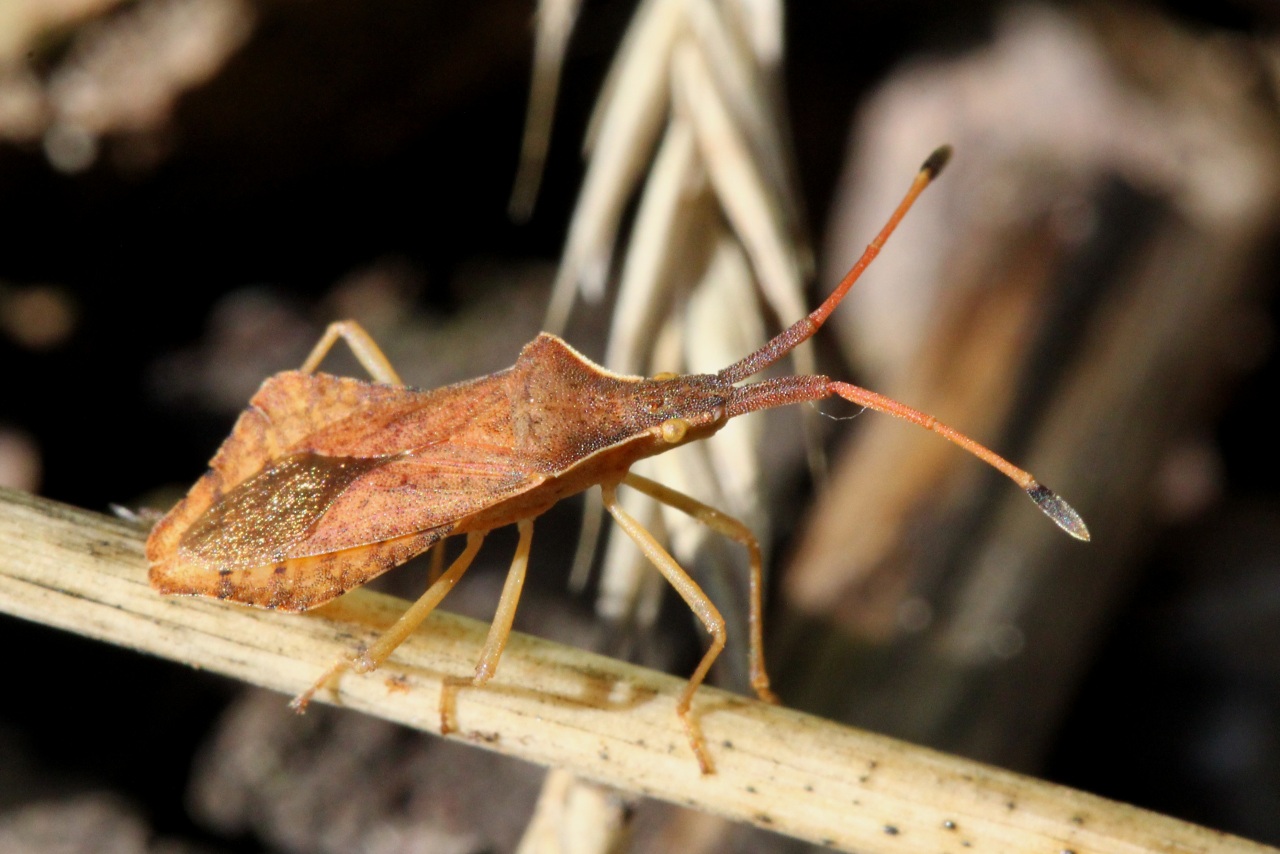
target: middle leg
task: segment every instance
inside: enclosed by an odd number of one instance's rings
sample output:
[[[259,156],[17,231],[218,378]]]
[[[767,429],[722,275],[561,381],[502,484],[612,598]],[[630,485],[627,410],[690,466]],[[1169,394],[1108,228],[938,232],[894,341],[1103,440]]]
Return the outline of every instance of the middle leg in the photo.
[[[533,526],[533,519],[524,519],[517,523],[519,538],[515,554],[505,582],[486,642],[476,666],[474,675],[470,680],[454,677],[445,678],[440,697],[441,733],[445,734],[458,730],[454,707],[457,689],[469,685],[476,687],[484,685],[494,674],[500,657],[508,641],[519,599],[524,584],[530,551]]]

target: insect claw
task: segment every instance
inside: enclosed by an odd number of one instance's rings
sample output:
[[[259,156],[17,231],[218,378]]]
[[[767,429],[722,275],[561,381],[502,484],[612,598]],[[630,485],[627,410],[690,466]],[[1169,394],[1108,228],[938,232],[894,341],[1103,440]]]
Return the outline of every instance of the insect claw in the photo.
[[[466,680],[460,680],[455,677],[445,677],[441,682],[439,711],[440,715],[440,734],[444,736],[457,732],[459,728],[456,719],[456,710],[457,694],[459,689],[470,682]]]
[[[310,688],[291,700],[288,705],[296,713],[300,715],[305,714],[310,701],[315,691],[315,685]]]
[[[1088,542],[1091,537],[1086,525],[1080,515],[1064,500],[1054,492],[1034,481],[1026,489],[1026,493],[1047,516],[1066,532],[1077,539]]]
[[[774,705],[781,705],[781,701],[777,694],[772,691],[768,686],[755,688],[758,698],[762,701]]]
[[[340,659],[307,689],[295,697],[288,705],[298,714],[304,714],[311,700],[319,690],[332,686],[336,688],[336,678],[349,667],[349,662],[345,659]]]

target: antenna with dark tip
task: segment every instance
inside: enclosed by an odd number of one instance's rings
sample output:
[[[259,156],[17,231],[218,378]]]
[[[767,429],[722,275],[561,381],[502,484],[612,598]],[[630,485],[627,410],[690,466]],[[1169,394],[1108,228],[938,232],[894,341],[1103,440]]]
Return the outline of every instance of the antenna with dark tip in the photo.
[[[1090,538],[1087,527],[1077,512],[1054,492],[1041,484],[1030,474],[979,443],[927,414],[867,389],[821,376],[790,376],[763,380],[735,388],[726,408],[729,418],[751,411],[805,401],[814,401],[837,395],[856,404],[900,418],[937,433],[995,468],[1018,484],[1045,514],[1071,536],[1087,542]],[[952,147],[945,145],[935,150],[923,163],[910,188],[879,233],[833,291],[816,310],[798,321],[748,356],[719,372],[718,380],[735,383],[754,375],[776,362],[818,330],[879,253],[884,244],[922,192],[940,173],[951,157]]]

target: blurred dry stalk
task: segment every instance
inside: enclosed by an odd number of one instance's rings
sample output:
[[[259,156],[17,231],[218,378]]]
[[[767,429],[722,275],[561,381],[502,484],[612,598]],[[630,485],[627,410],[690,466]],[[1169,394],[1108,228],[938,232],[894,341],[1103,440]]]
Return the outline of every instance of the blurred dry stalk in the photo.
[[[802,224],[782,102],[783,8],[778,0],[645,0],[636,12],[592,116],[585,147],[589,163],[552,293],[546,329],[561,331],[577,296],[600,302],[627,205],[639,189],[640,199],[622,262],[604,363],[614,371],[641,375],[714,372],[756,348],[767,337],[756,291],[785,324],[806,313],[803,285],[812,266]],[[759,419],[741,419],[720,432],[715,443],[699,443],[638,464],[637,471],[743,519],[768,545],[761,485],[762,425]],[[512,208],[527,211],[537,159],[544,155],[560,59],[578,6],[573,1],[545,0],[539,4],[537,59],[521,168]],[[596,608],[603,617],[644,631],[654,623],[666,586],[627,537],[610,537],[603,560]],[[708,535],[707,529],[637,493],[624,489],[620,497],[627,510],[668,545],[679,560],[692,565]],[[583,534],[572,574],[580,586],[595,554],[603,516],[597,491],[587,493]],[[714,601],[733,603],[740,572],[700,573]],[[745,659],[735,640],[718,666],[742,676]],[[744,637],[741,609],[724,608],[732,639]],[[795,359],[809,373],[815,361],[806,346]],[[742,555],[731,545],[721,553],[740,566]]]
[[[756,289],[780,319],[789,322],[805,312],[802,285],[809,266],[779,95],[783,13],[779,2],[750,3],[733,0],[646,0],[639,8],[609,74],[587,133],[588,167],[554,287],[546,328],[556,331],[563,327],[576,296],[600,301],[627,204],[643,184],[620,275],[604,364],[619,372],[647,375],[663,372],[695,373],[718,370],[760,344],[766,337]],[[726,510],[762,533],[760,421],[745,419],[726,428],[713,443],[700,443],[640,464],[639,472]],[[628,538],[614,537],[605,553],[598,607],[603,616],[645,626],[653,621],[664,587]],[[626,508],[661,537],[665,535],[678,559],[690,564],[707,535],[705,529],[639,495],[623,491]],[[600,518],[597,494],[588,494],[587,525],[574,576],[580,580],[593,552]],[[796,357],[804,369],[813,367],[812,357],[806,349]],[[712,599],[733,601],[711,589]],[[741,556],[728,548],[737,566]]]
[[[107,135],[133,135],[149,142],[126,150],[134,157],[151,157],[175,102],[183,92],[211,78],[248,38],[255,19],[249,0],[143,0],[125,5],[116,0],[8,0],[0,5],[0,140],[21,141],[40,140],[51,165],[64,172],[78,172],[91,166],[98,157],[100,140]],[[47,61],[49,68],[36,68]]]
[[[0,63],[7,63],[16,61],[49,32],[55,32],[98,13],[102,13],[120,4],[124,0],[24,0],[11,0],[0,6]]]
[[[0,487],[32,492],[38,490],[42,473],[42,461],[39,446],[34,437],[27,432],[0,421]]]
[[[540,0],[535,19],[535,47],[525,128],[521,147],[519,165],[509,204],[509,213],[513,219],[523,222],[531,215],[540,187],[551,136],[551,132],[566,51],[581,5],[581,0]]]
[[[705,734],[716,751],[719,774],[699,775],[672,710],[683,680],[528,636],[513,636],[499,677],[486,689],[458,691],[456,705],[463,736],[477,745],[544,764],[555,763],[628,790],[676,801],[841,850],[924,854],[960,844],[979,850],[1195,851],[1262,852],[1263,846],[1141,810],[709,688],[697,700]],[[142,529],[111,518],[0,489],[0,611],[292,693],[357,637],[370,637],[397,617],[406,603],[361,588],[310,615],[299,616],[191,598],[157,596],[147,583]],[[388,743],[397,736],[368,728],[374,721],[353,715],[342,720],[365,734],[357,741],[335,737],[319,714],[298,719],[276,698],[282,737],[211,745],[218,761],[239,759],[270,792],[253,810],[275,814],[279,843],[292,850],[421,850],[427,839],[452,844],[431,849],[469,851],[467,834],[411,835],[407,826],[381,821],[370,836],[350,836],[368,844],[334,847],[316,831],[350,834],[369,811],[360,809],[364,799],[397,799],[383,813],[404,817],[416,780]],[[436,613],[430,631],[417,633],[375,674],[342,680],[342,704],[425,731],[439,730],[438,694],[447,675],[466,672],[487,630],[483,623]],[[320,741],[339,762],[326,764],[324,777],[298,774],[296,739]],[[399,798],[373,785],[352,785],[352,768],[358,773],[403,774]],[[318,790],[328,790],[342,807],[331,812],[305,810]],[[470,805],[490,823],[511,821],[482,799]],[[246,790],[220,786],[221,801],[244,798]],[[163,716],[167,708],[138,711]]]
[[[875,418],[855,432],[783,578],[787,604],[809,627],[793,629],[786,695],[800,706],[1007,767],[1035,768],[1102,625],[1164,519],[1161,470],[1208,429],[1214,405],[1209,389],[1259,352],[1252,268],[1274,234],[1280,181],[1280,127],[1248,45],[1189,35],[1155,14],[1097,6],[1073,14],[1021,6],[1007,15],[992,46],[979,54],[902,71],[874,97],[861,118],[830,239],[830,270],[839,269],[891,193],[886,183],[915,157],[903,140],[925,137],[954,141],[959,156],[928,205],[921,205],[833,322],[846,332],[851,352],[877,390],[926,409],[1027,466],[1081,509],[1095,535],[1087,548],[1059,537],[970,461],[928,436]]]
[[[0,814],[0,849],[8,854],[40,854],[44,852],[94,852],[98,854],[130,854],[160,849],[169,854],[187,854],[181,847],[155,846],[154,832],[140,812],[124,798],[108,792],[88,792],[64,799],[30,803],[17,810]]]
[[[547,773],[540,798],[516,854],[606,854],[627,849],[629,812],[625,797],[616,790],[583,780],[566,768],[550,768]]]

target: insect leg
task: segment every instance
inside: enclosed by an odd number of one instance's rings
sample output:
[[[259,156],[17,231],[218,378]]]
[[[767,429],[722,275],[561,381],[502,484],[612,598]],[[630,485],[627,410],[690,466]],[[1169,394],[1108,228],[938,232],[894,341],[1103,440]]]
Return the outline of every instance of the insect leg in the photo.
[[[524,519],[517,523],[519,538],[516,550],[486,642],[475,670],[473,684],[479,686],[488,681],[495,671],[500,657],[508,641],[514,617],[526,574],[533,530],[533,519]]]
[[[445,538],[435,542],[429,550],[430,554],[430,560],[427,579],[429,586],[433,584],[442,576],[445,569],[444,559],[446,555]]]
[[[751,685],[762,701],[778,704],[779,698],[771,691],[764,660],[763,643],[763,574],[761,554],[758,541],[750,529],[739,520],[685,494],[630,471],[623,479],[623,483],[657,500],[686,514],[720,534],[742,545],[747,549],[749,561],[749,669]]]
[[[330,685],[348,668],[365,674],[375,669],[415,630],[459,580],[471,564],[484,539],[485,532],[472,532],[467,535],[466,547],[445,572],[411,607],[366,650],[352,658],[342,656],[308,689],[293,700],[290,705],[298,712],[304,711],[311,698],[320,690]]]
[[[690,716],[691,701],[697,689],[703,682],[712,664],[726,645],[725,621],[714,605],[692,578],[646,529],[620,506],[616,497],[616,483],[601,483],[601,489],[604,506],[620,526],[681,596],[688,606],[697,614],[712,637],[711,645],[688,682],[677,703],[676,710],[703,773],[708,774],[714,771],[700,731]]]
[[[304,373],[313,373],[339,339],[345,340],[349,347],[360,363],[375,381],[387,384],[404,385],[398,374],[394,369],[385,355],[367,331],[353,320],[332,322],[327,328],[300,369]]]
[[[367,673],[377,668],[429,615],[468,569],[480,547],[487,532],[472,532],[467,535],[466,545],[463,552],[457,557],[442,576],[429,586],[425,593],[388,629],[366,650],[354,659],[353,668],[360,673]]]
[[[445,678],[441,687],[440,702],[440,727],[442,736],[459,729],[456,719],[456,696],[458,689],[469,685],[478,687],[486,683],[496,670],[499,659],[508,641],[516,609],[525,578],[530,550],[533,527],[533,519],[523,519],[517,523],[519,538],[515,554],[483,649],[471,679]]]

